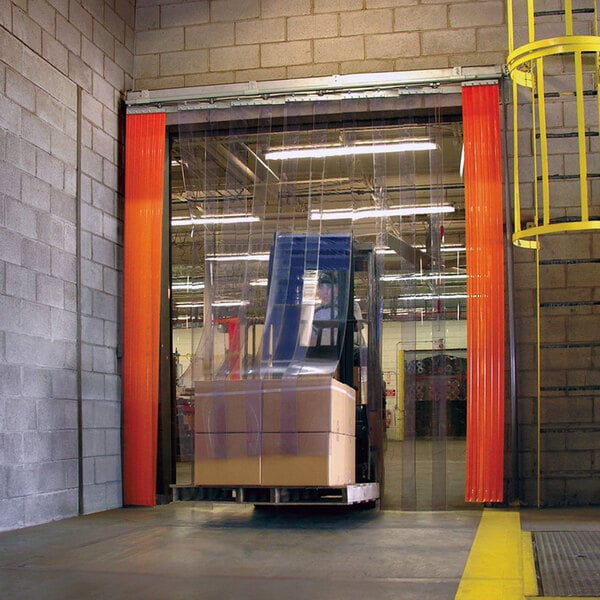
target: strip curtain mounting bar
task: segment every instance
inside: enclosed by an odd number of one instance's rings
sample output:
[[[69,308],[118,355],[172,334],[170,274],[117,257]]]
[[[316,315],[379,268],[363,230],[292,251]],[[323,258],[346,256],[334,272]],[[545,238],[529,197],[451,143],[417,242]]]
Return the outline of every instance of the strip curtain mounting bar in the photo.
[[[467,357],[468,363],[467,406],[466,502],[503,502],[504,428],[504,362],[505,340],[504,309],[503,204],[498,85],[463,86],[463,119],[465,154],[465,187],[467,262],[469,269],[467,285]]]
[[[163,112],[143,115],[127,115],[126,122],[125,164],[123,331],[123,499],[125,505],[155,506],[156,502],[156,474],[159,372],[161,252],[162,238],[165,132],[166,116]]]

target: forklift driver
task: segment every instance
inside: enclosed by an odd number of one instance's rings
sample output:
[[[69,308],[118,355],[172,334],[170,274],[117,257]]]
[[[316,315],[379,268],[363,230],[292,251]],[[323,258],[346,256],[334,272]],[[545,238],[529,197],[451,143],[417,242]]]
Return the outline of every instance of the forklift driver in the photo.
[[[317,295],[320,300],[320,304],[315,311],[313,319],[313,331],[311,341],[311,346],[328,346],[336,344],[337,340],[337,322],[338,318],[337,299],[337,289],[335,275],[329,272],[324,272],[319,275],[317,291]]]

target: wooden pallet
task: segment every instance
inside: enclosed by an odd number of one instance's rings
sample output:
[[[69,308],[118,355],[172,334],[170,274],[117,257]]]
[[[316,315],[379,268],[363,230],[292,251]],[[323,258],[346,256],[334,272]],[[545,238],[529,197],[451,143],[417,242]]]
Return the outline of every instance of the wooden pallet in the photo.
[[[258,505],[350,505],[377,501],[380,496],[379,483],[360,483],[337,487],[284,487],[236,486],[200,486],[178,485],[172,486],[174,501],[200,501],[246,503]]]

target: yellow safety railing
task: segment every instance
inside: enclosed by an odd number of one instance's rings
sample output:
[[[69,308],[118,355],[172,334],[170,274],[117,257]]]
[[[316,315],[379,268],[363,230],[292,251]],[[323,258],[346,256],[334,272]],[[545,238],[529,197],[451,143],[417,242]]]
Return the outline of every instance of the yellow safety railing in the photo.
[[[540,10],[540,1],[534,8],[534,0],[527,0],[527,42],[515,47],[515,32],[525,31],[525,23],[515,21],[515,9],[523,8],[523,0],[508,0],[508,33],[509,51],[507,66],[512,82],[513,101],[514,203],[514,221],[513,244],[523,247],[537,248],[539,235],[575,231],[600,229],[600,221],[590,216],[588,159],[590,138],[598,135],[600,116],[600,38],[598,34],[598,17],[596,0],[589,0],[587,6],[574,8],[572,0],[564,0],[561,10]],[[546,59],[559,56],[563,62],[565,74],[574,78],[574,89],[555,92],[562,100],[574,99],[577,119],[576,135],[578,146],[578,173],[565,174],[561,177],[552,176],[549,171],[549,137],[547,117]],[[523,216],[521,197],[519,131],[519,115],[518,92],[520,86],[531,90],[531,123],[533,170],[533,197],[528,216]],[[552,181],[563,179],[579,179],[579,199],[562,218],[552,219]],[[552,25],[562,29],[556,37],[536,39],[536,20],[543,17],[553,18]],[[595,123],[586,122],[585,97],[594,94],[597,99]],[[577,26],[582,24],[589,30],[583,35],[575,35],[574,15],[589,14],[588,20],[580,17]],[[585,76],[593,80],[593,89],[585,89]]]

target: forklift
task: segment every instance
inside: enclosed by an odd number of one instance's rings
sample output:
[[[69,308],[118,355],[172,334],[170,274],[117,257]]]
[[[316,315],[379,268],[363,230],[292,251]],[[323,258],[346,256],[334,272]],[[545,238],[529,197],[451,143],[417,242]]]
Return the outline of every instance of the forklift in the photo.
[[[274,385],[290,386],[314,377],[328,377],[352,391],[354,418],[354,460],[352,481],[330,485],[320,483],[299,485],[234,482],[224,476],[222,484],[214,475],[204,483],[202,474],[195,477],[192,485],[172,485],[174,500],[251,503],[257,506],[284,505],[379,505],[384,482],[383,459],[385,424],[385,393],[381,367],[381,293],[374,245],[357,243],[350,234],[276,234],[270,253],[267,294],[267,307],[264,322],[259,324],[260,350],[251,340],[257,328],[256,319],[242,317],[230,331],[230,345],[238,349],[239,355],[228,358],[235,363],[234,378],[248,381],[249,390]],[[356,281],[362,281],[360,300],[355,298]],[[318,297],[321,286],[329,295],[326,301]],[[226,382],[214,382],[219,390]]]

